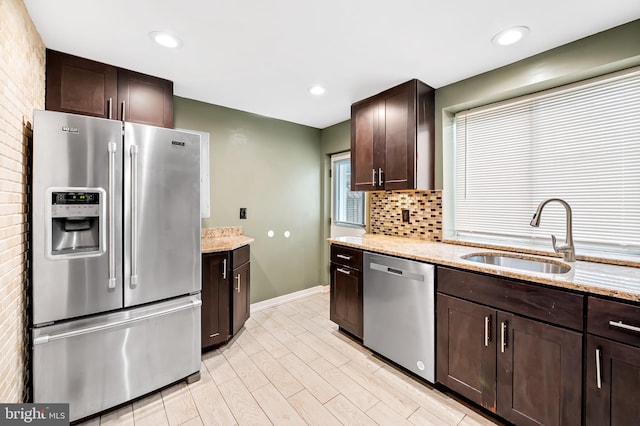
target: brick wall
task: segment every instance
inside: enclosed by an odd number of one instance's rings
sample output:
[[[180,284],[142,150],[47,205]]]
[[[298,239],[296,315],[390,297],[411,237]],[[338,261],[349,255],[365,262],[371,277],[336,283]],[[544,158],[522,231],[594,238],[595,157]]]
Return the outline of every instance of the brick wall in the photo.
[[[32,110],[44,108],[45,47],[28,14],[22,0],[0,0],[0,402],[22,402],[25,397],[25,364],[26,354],[24,345],[25,317],[25,251],[26,231],[25,220],[26,145],[25,128],[32,121]]]
[[[370,233],[405,237],[433,241],[442,241],[442,191],[425,191],[411,190],[409,191],[395,191],[387,192],[379,191],[370,193]],[[403,221],[403,209],[408,212],[408,222]]]

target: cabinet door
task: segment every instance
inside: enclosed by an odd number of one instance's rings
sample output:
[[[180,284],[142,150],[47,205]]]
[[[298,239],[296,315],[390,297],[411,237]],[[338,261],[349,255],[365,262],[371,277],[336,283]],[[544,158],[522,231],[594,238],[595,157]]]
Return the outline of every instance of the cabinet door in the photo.
[[[377,189],[378,177],[377,179],[378,168],[385,167],[379,163],[379,159],[383,153],[380,149],[378,128],[379,120],[379,102],[376,100],[368,100],[352,105],[351,144],[351,190],[355,191],[370,190]]]
[[[232,289],[233,293],[233,308],[232,335],[235,335],[242,327],[250,315],[250,261],[233,270],[233,285]]]
[[[615,342],[588,334],[587,342],[586,363],[586,424],[595,426],[612,425],[624,426],[638,423],[640,419],[640,405],[636,397],[640,384],[640,348]]]
[[[330,319],[348,332],[361,339],[363,338],[363,308],[362,281],[360,272],[356,270],[332,263],[331,268],[330,295]]]
[[[381,101],[381,111],[380,116],[384,118],[379,127],[381,134],[384,151],[383,158],[384,165],[380,166],[383,170],[382,177],[384,189],[391,190],[409,189],[414,188],[416,135],[416,109],[415,105],[416,97],[415,79],[384,93],[384,97]]]
[[[105,118],[116,118],[117,86],[118,71],[116,67],[51,50],[46,50],[46,97],[45,104],[47,110],[51,110]]]
[[[118,116],[119,120],[162,127],[173,128],[173,85],[171,81],[138,73],[132,71],[120,69],[118,73]]]
[[[230,334],[230,287],[228,277],[229,272],[228,268],[229,262],[228,252],[220,253],[204,254],[202,260],[202,277],[201,340],[203,348],[226,342]]]
[[[496,410],[496,311],[487,307],[441,294],[437,294],[437,381],[493,412]]]
[[[581,425],[582,364],[582,334],[552,326],[536,321],[527,319],[511,314],[498,312],[498,346],[497,353],[498,407],[497,414],[518,425],[563,425]]]

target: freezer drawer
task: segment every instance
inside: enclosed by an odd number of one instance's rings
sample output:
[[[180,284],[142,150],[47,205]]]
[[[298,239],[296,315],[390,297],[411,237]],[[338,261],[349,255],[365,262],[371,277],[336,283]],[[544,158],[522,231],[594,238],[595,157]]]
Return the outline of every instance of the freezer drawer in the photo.
[[[200,295],[194,295],[115,313],[33,329],[33,379],[34,403],[70,402],[70,420],[74,421],[125,402],[184,378],[200,370]]]

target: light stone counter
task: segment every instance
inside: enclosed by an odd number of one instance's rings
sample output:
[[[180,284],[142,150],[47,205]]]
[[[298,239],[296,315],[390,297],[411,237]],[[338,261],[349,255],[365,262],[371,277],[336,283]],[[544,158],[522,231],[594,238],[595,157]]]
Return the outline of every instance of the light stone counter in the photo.
[[[252,238],[241,234],[243,233],[242,227],[223,227],[219,228],[206,228],[201,230],[201,253],[212,253],[217,252],[230,251],[241,247],[250,244],[256,240]]]
[[[640,302],[640,268],[581,261],[570,263],[572,269],[566,274],[550,274],[531,272],[468,261],[460,257],[472,253],[497,253],[501,250],[490,250],[483,248],[389,236],[366,234],[360,237],[340,237],[327,239],[330,243],[416,260],[504,277],[517,279],[594,294],[608,296],[633,301]],[[539,258],[556,263],[565,263],[555,258],[527,255],[518,255],[523,258]],[[513,256],[514,252],[508,253]]]

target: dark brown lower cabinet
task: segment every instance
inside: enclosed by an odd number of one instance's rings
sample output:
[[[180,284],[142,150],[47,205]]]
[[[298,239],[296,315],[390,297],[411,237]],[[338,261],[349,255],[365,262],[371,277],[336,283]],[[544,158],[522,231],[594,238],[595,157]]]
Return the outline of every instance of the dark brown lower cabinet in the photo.
[[[497,353],[497,414],[517,425],[580,425],[582,405],[582,334],[511,314],[498,311],[497,317],[498,332]]]
[[[362,279],[360,271],[332,262],[331,267],[330,295],[331,293],[330,308],[330,319],[337,324],[343,329],[359,338],[363,339],[363,309],[362,286]]]
[[[588,334],[587,340],[586,363],[586,424],[596,426],[612,425],[621,426],[640,424],[640,402],[638,395],[640,388],[640,347],[631,346]]]
[[[438,326],[437,381],[517,425],[581,425],[581,414],[582,334],[443,294],[438,294],[437,305]]]
[[[202,257],[202,290],[201,295],[202,299],[201,316],[201,345],[203,348],[213,346],[227,341],[230,336],[230,290],[229,281],[227,278],[228,272],[229,256],[228,252],[204,254]]]
[[[249,291],[250,279],[250,263],[247,262],[233,270],[233,284],[232,288],[233,294],[233,310],[232,335],[235,335],[243,326],[250,315]]]
[[[230,251],[202,254],[202,296],[201,319],[201,348],[208,348],[225,343],[241,329],[250,315],[250,249],[248,245]]]

